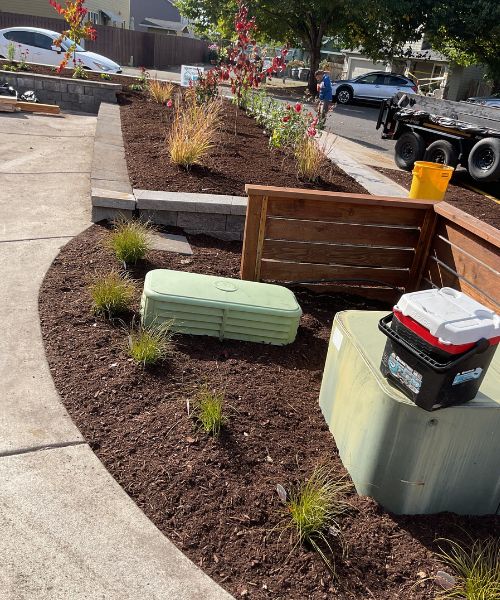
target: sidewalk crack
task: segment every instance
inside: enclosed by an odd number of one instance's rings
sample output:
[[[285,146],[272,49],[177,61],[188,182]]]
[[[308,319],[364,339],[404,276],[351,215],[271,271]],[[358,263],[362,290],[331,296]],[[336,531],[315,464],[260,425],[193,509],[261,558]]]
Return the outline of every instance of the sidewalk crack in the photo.
[[[88,443],[84,440],[78,440],[80,441],[65,442],[46,444],[38,446],[29,447],[12,450],[0,451],[0,458],[7,457],[32,453],[40,451],[44,451],[53,449],[57,449],[76,446],[82,445],[86,445]]]

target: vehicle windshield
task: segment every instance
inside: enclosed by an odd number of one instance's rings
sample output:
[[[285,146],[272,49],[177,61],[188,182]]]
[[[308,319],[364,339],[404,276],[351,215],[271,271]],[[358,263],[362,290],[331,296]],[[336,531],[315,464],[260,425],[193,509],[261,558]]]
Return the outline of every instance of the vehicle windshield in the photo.
[[[62,50],[66,51],[71,47],[73,43],[69,38],[65,38],[62,42],[61,44]],[[86,50],[78,44],[75,44],[75,50],[78,52],[86,52]]]

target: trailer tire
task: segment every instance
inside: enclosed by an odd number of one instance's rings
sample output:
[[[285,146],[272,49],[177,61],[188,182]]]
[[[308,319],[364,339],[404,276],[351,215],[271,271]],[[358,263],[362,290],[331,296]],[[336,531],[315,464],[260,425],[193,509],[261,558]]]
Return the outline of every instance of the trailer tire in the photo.
[[[430,144],[424,154],[424,160],[449,166],[454,168],[458,165],[459,159],[459,155],[455,146],[450,142],[446,140],[437,140]]]
[[[405,170],[412,170],[415,162],[422,159],[424,155],[426,146],[424,139],[419,133],[407,131],[397,140],[395,147],[395,162],[398,167]]]
[[[491,137],[485,138],[475,144],[470,152],[468,160],[468,171],[472,178],[480,182],[488,182],[500,180],[500,139]]]

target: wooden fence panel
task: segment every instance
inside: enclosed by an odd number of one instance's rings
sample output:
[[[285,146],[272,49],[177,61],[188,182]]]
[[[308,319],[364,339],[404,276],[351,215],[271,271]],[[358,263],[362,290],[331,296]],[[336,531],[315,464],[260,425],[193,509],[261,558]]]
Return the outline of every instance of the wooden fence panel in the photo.
[[[460,290],[500,313],[500,231],[446,203],[439,203],[435,208],[438,219],[435,233],[432,240],[423,272],[421,287],[441,287],[445,286]]]
[[[338,291],[391,301],[396,300],[402,290],[413,287],[423,268],[422,251],[429,244],[433,217],[432,203],[405,199],[378,197],[362,194],[351,194],[259,186],[246,186],[249,197],[242,260],[241,277],[247,279],[299,283],[319,291]]]

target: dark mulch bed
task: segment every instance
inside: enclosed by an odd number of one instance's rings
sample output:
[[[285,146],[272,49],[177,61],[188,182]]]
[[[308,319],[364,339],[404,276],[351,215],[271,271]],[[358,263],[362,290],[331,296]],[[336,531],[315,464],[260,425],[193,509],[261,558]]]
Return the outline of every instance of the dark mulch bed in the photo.
[[[43,335],[52,376],[70,414],[104,465],[150,518],[189,557],[232,594],[259,600],[390,599],[431,600],[436,592],[433,582],[419,580],[433,575],[440,566],[433,554],[436,536],[457,537],[461,526],[479,536],[494,532],[495,518],[466,518],[449,515],[406,517],[390,515],[370,499],[351,495],[352,512],[340,519],[349,557],[336,559],[339,581],[335,583],[317,553],[299,547],[290,555],[289,537],[272,530],[279,522],[282,508],[275,490],[278,482],[286,486],[307,476],[315,465],[326,462],[339,474],[345,473],[317,403],[333,315],[340,309],[378,307],[355,299],[297,293],[304,314],[295,344],[279,347],[178,335],[174,357],[161,367],[144,370],[131,363],[126,354],[124,329],[92,316],[86,286],[89,276],[119,267],[102,242],[108,230],[95,225],[67,244],[53,264],[43,281],[39,306]],[[132,272],[139,281],[150,268],[169,268],[238,277],[241,245],[190,236],[194,257],[154,252]],[[202,383],[225,389],[230,411],[230,423],[218,442],[196,431],[186,412],[186,402]]]
[[[458,171],[453,176],[445,197],[445,201],[483,221],[497,228],[500,228],[500,205],[496,203],[491,199],[469,189],[465,186],[482,187],[487,194],[500,196],[500,184],[488,184],[480,185],[472,180],[468,174],[464,171]],[[374,167],[377,170],[409,190],[411,186],[412,174],[406,171]]]
[[[119,96],[127,164],[132,187],[143,189],[235,195],[245,195],[245,184],[271,185],[285,187],[310,188],[342,192],[367,193],[365,189],[331,163],[323,169],[321,179],[314,185],[298,180],[296,175],[295,160],[290,154],[269,149],[268,138],[254,120],[225,100],[222,125],[216,147],[203,161],[202,165],[193,167],[188,171],[172,163],[168,156],[165,138],[175,111],[147,100],[144,94],[127,92]]]
[[[17,71],[21,74],[25,72],[28,76],[31,73],[43,75],[47,75],[66,78],[72,78],[73,74],[73,69],[63,69],[61,73],[56,73],[55,71],[56,67],[47,66],[29,63],[29,71]],[[98,81],[102,83],[112,83],[121,84],[126,87],[135,82],[135,78],[120,75],[110,74],[110,79],[102,79],[99,74],[99,73],[91,71],[86,71],[88,81]],[[5,65],[10,64],[7,60],[0,60],[0,70],[4,64]],[[83,81],[78,79],[74,81]]]

